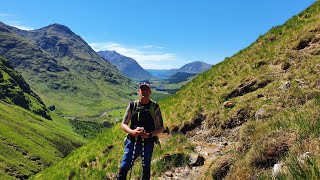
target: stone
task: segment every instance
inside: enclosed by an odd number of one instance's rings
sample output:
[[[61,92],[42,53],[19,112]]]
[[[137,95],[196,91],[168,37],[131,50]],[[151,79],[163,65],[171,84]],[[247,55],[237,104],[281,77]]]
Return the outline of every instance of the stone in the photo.
[[[291,85],[291,82],[289,81],[285,81],[287,82],[283,82],[285,83],[279,87],[279,89],[283,90],[287,90]]]
[[[257,98],[261,98],[265,96],[263,94],[259,94],[258,93]]]
[[[195,149],[196,152],[200,152],[202,148],[201,146],[196,146]]]
[[[204,164],[205,160],[205,159],[202,155],[198,155],[196,159],[194,158],[191,160],[190,165],[194,167],[197,166],[202,166]]]
[[[173,175],[171,171],[166,171],[165,174],[167,177],[173,177]]]
[[[264,108],[260,108],[260,109],[256,111],[255,115],[255,119],[258,120],[264,117],[265,116],[265,112]]]
[[[235,103],[231,101],[227,101],[223,103],[223,106],[227,108],[231,108],[235,106]]]

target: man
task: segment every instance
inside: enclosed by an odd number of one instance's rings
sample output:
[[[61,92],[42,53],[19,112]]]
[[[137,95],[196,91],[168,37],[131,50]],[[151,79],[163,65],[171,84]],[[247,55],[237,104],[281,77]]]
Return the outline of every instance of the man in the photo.
[[[138,91],[139,97],[139,101],[130,102],[127,108],[122,122],[121,127],[124,131],[128,133],[127,137],[125,141],[125,147],[124,152],[120,166],[120,171],[118,177],[119,180],[125,180],[128,172],[132,167],[134,161],[140,154],[142,161],[142,179],[146,180],[150,179],[151,164],[151,160],[154,146],[154,143],[158,140],[157,135],[164,131],[163,121],[159,105],[150,99],[151,92],[150,83],[147,81],[141,81],[139,87]],[[128,125],[131,120],[130,126]]]

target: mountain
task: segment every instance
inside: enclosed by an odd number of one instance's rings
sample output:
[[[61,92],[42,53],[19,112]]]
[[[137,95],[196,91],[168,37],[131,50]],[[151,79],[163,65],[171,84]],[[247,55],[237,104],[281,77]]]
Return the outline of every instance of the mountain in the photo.
[[[208,70],[212,67],[212,65],[199,61],[196,61],[189,63],[185,65],[178,69],[179,72],[183,72],[195,74],[198,74]]]
[[[0,144],[0,179],[26,179],[32,175],[55,163],[60,160],[76,148],[82,145],[85,141],[79,135],[75,134],[67,121],[60,118],[55,114],[50,113],[38,95],[33,92],[25,81],[23,77],[10,66],[7,60],[0,56]]]
[[[119,71],[120,71],[126,76],[132,79],[137,80],[154,79],[155,77],[145,70],[132,58],[124,56],[120,54],[115,51],[111,51],[105,50],[106,51],[101,51],[97,52],[101,57],[108,61],[112,64],[116,66]]]
[[[187,81],[190,77],[194,77],[196,74],[189,73],[183,72],[178,72],[168,78],[170,84],[171,83],[179,83],[185,81]]]
[[[126,102],[135,95],[136,85],[129,79],[125,77],[112,65],[99,56],[82,38],[71,31],[68,27],[58,24],[53,24],[36,30],[28,31],[22,30],[0,23],[0,55],[8,59],[10,64],[26,79],[32,90],[36,92],[48,106],[55,106],[57,112],[69,116],[85,116],[98,114],[106,109],[125,106]]]
[[[184,65],[178,69],[161,70],[151,69],[146,70],[148,71],[155,76],[166,79],[171,78],[169,77],[179,72],[187,73],[192,74],[198,74],[208,70],[212,67],[212,65],[199,61],[195,61]]]

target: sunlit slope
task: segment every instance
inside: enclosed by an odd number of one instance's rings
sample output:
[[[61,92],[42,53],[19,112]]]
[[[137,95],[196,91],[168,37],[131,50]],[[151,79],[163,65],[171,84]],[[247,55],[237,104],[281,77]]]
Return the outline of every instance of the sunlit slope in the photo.
[[[121,158],[123,153],[125,132],[120,128],[120,124],[106,130],[83,146],[72,153],[58,163],[31,177],[31,179],[74,179],[114,179],[118,172]],[[154,150],[152,166],[152,173],[154,177],[173,167],[180,165],[185,165],[188,161],[188,152],[192,152],[193,146],[186,139],[184,136],[178,135],[172,138],[160,147],[156,145]],[[132,178],[138,178],[141,173],[141,159],[138,159],[135,163],[132,174]],[[173,155],[171,161],[163,157],[169,155]]]
[[[38,95],[34,93],[21,75],[14,70],[4,58],[0,57],[0,142],[0,177],[25,179],[56,162],[76,148],[83,144],[84,140],[78,135],[74,133],[68,121],[60,118],[54,113],[50,113]]]
[[[200,179],[219,179],[223,178],[230,179],[271,179],[273,166],[277,163],[284,163],[279,178],[288,179],[320,179],[320,173],[319,134],[320,122],[320,4],[318,0],[309,8],[287,21],[284,25],[272,28],[269,32],[259,38],[248,47],[229,58],[214,66],[208,71],[199,75],[181,89],[177,94],[166,99],[160,103],[163,111],[163,115],[170,132],[180,132],[184,133],[194,130],[198,140],[208,142],[213,138],[228,138],[232,150],[220,154],[205,171]]]
[[[25,82],[24,78],[13,69],[9,64],[7,60],[0,56],[0,100],[20,106],[35,113],[40,115],[48,119],[52,119],[49,115],[48,109],[47,109],[42,101],[37,94],[36,94],[30,89],[29,85]]]
[[[267,33],[259,38],[250,46],[218,64],[208,71],[199,75],[189,83],[182,88],[177,94],[161,102],[163,109],[163,114],[168,124],[171,128],[193,120],[201,114],[206,115],[206,119],[207,127],[211,127],[226,128],[240,111],[245,111],[246,116],[246,120],[253,119],[256,111],[263,107],[266,111],[266,116],[271,116],[285,108],[303,104],[314,96],[319,90],[319,55],[320,47],[319,43],[320,35],[320,21],[319,4],[317,1],[313,6],[288,21],[282,26],[274,27]],[[224,108],[224,102],[229,101],[235,104],[233,108]]]
[[[48,120],[40,116],[34,114],[18,106],[5,103],[0,100],[0,122],[1,126],[0,137],[1,144],[0,147],[0,177],[11,178],[15,177],[24,179],[59,161],[60,160],[74,149],[78,147],[84,143],[83,138],[73,132],[72,129],[66,120],[59,118],[56,114],[51,114],[52,120]]]

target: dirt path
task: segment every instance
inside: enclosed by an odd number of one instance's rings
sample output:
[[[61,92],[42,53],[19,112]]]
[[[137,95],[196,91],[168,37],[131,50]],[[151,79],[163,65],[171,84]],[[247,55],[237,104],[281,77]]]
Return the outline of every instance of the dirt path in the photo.
[[[177,167],[179,168],[169,170],[165,172],[159,177],[156,179],[165,180],[176,180],[180,179],[187,180],[192,180],[197,179],[204,173],[202,172],[206,172],[215,159],[223,155],[234,147],[234,142],[227,141],[223,136],[218,138],[209,136],[209,131],[197,130],[197,133],[191,137],[187,138],[195,145],[194,154],[191,154],[191,162],[189,165],[182,167]],[[199,161],[200,163],[202,165],[199,165]]]

